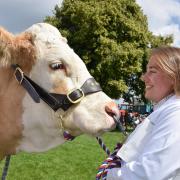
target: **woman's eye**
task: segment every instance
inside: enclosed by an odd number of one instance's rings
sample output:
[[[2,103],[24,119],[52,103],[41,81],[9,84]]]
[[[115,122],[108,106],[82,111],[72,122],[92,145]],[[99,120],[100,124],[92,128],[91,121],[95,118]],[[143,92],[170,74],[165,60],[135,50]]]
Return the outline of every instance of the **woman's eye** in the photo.
[[[152,74],[157,72],[155,71],[152,70],[152,71],[149,72],[152,73]]]
[[[65,66],[61,63],[54,63],[49,65],[52,70],[58,70],[65,69]]]
[[[158,72],[155,70],[148,70],[147,69],[146,74],[153,74]]]

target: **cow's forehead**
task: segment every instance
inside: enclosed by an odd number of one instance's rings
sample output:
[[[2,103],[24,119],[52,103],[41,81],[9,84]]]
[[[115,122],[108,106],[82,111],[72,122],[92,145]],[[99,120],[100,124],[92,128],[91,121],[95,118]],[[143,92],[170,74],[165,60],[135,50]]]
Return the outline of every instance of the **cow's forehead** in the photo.
[[[67,43],[66,38],[62,37],[62,36],[58,30],[58,29],[51,25],[46,23],[39,23],[32,26],[28,29],[25,31],[30,33],[33,35],[35,44],[36,44],[37,49],[43,49],[40,51],[44,53],[40,54],[45,57],[43,57],[43,59],[49,61],[59,59],[64,57],[65,59],[67,58],[71,58],[70,56],[74,55],[73,54],[73,50],[69,47]],[[46,57],[50,57],[52,58],[48,58]]]
[[[51,25],[46,23],[40,23],[36,24],[27,29],[26,32],[28,32],[34,35],[35,37],[35,39],[40,40],[42,42],[48,42],[52,44],[56,44],[57,43],[61,40],[64,40],[65,42],[65,39],[58,30],[58,29]]]
[[[41,50],[40,56],[42,57],[38,58],[44,61],[42,62],[48,63],[46,62],[50,63],[53,61],[60,61],[66,63],[68,69],[71,75],[76,77],[78,76],[82,76],[87,79],[87,78],[91,76],[87,70],[86,66],[76,53],[74,53],[73,49],[71,49],[67,43],[66,39],[62,36],[58,29],[51,25],[46,23],[38,23],[40,24],[36,24],[29,28],[26,32],[33,34],[39,50],[40,47],[44,49]],[[40,45],[45,44],[42,46]]]

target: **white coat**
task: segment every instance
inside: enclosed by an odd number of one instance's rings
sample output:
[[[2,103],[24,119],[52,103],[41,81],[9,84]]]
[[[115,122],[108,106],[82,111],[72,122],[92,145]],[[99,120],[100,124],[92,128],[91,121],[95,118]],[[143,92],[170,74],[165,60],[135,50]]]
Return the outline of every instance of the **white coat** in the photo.
[[[109,170],[107,176],[107,180],[180,180],[180,98],[178,98],[174,95],[159,102],[155,107],[154,112],[149,115],[135,130],[129,137],[126,142],[118,152],[117,155],[123,159],[122,167]]]

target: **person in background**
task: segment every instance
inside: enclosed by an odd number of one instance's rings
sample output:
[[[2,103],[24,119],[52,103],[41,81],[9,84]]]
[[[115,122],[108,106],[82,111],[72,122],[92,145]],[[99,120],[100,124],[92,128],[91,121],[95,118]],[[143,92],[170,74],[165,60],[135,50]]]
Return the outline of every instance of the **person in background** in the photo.
[[[167,46],[152,49],[147,66],[147,72],[141,77],[145,84],[145,97],[154,103],[154,108],[152,113],[140,124],[136,128],[130,135],[120,149],[117,149],[106,163],[102,170],[97,173],[96,179],[111,180],[180,180],[180,48]]]

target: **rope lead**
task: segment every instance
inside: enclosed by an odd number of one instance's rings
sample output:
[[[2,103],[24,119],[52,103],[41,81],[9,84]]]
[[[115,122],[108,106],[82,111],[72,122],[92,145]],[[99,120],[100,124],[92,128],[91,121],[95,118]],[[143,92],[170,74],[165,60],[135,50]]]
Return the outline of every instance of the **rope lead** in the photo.
[[[12,156],[9,155],[7,156],[6,157],[5,164],[3,170],[2,176],[1,180],[5,180],[7,175],[9,165],[10,161],[10,157]]]
[[[126,137],[127,135],[125,131],[125,129],[121,123],[117,116],[114,115],[113,118],[117,126],[121,133],[122,132]],[[110,156],[111,152],[110,154],[110,151],[103,142],[101,138],[100,137],[96,137],[97,140],[102,149],[103,149],[108,156]]]
[[[96,137],[97,140],[102,149],[105,151],[108,156],[110,155],[110,151],[103,142],[101,138],[100,137]]]

